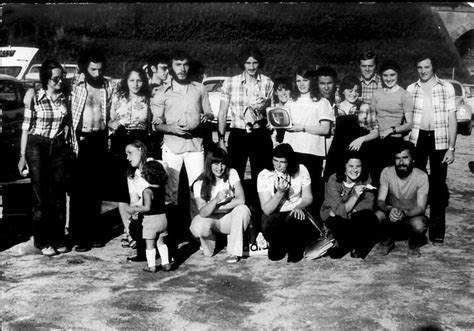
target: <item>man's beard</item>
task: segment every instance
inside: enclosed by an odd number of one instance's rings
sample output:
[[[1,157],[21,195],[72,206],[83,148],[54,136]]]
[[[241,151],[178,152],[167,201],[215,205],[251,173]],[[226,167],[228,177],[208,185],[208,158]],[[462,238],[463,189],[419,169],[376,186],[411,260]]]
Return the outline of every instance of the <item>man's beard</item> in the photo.
[[[180,79],[174,71],[171,68],[170,73],[172,76],[173,80],[174,80],[178,83],[184,85],[189,83],[190,82],[189,75],[187,75],[185,79]]]
[[[404,178],[408,177],[411,173],[413,169],[413,165],[411,163],[407,166],[395,166],[395,170],[398,177],[400,178]]]
[[[85,72],[85,79],[88,84],[95,88],[99,88],[102,87],[104,80],[103,76],[100,76],[95,78],[91,76],[88,72]]]

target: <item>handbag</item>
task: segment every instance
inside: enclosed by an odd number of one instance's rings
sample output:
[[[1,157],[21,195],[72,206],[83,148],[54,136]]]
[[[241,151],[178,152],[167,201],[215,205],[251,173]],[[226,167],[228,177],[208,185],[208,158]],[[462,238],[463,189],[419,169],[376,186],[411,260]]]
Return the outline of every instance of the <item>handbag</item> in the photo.
[[[327,253],[327,251],[335,245],[335,240],[327,236],[326,232],[322,231],[320,227],[317,224],[317,222],[313,216],[307,211],[304,212],[307,218],[315,227],[322,236],[305,248],[304,257],[306,259],[314,260],[323,256]]]

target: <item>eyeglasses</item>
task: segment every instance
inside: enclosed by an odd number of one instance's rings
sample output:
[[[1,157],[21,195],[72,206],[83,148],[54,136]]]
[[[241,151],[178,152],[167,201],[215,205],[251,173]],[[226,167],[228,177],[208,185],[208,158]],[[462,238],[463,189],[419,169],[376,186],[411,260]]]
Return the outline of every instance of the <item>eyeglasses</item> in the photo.
[[[64,76],[55,76],[57,77],[52,77],[51,80],[53,82],[56,84],[59,83],[60,79],[62,81],[64,80]]]
[[[167,65],[158,65],[157,67],[163,70],[164,71],[170,70],[169,69]]]

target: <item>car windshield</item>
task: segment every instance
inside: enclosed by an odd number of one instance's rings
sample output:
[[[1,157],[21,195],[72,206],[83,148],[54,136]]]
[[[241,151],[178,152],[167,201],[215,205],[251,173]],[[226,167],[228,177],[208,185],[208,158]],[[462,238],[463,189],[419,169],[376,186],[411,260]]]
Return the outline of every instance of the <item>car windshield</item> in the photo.
[[[451,84],[453,85],[455,92],[455,96],[462,96],[462,89],[461,85],[454,83]]]
[[[19,74],[22,68],[18,66],[13,66],[15,67],[0,67],[0,74],[3,74],[15,77]]]
[[[39,73],[40,66],[32,66],[29,72],[30,73]]]

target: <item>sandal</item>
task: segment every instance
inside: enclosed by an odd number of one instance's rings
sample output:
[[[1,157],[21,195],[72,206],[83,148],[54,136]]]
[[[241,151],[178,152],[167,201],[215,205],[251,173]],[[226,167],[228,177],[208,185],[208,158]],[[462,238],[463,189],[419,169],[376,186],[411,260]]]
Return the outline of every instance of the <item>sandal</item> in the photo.
[[[155,267],[153,267],[145,266],[143,269],[143,271],[151,273],[155,273],[159,270]]]

